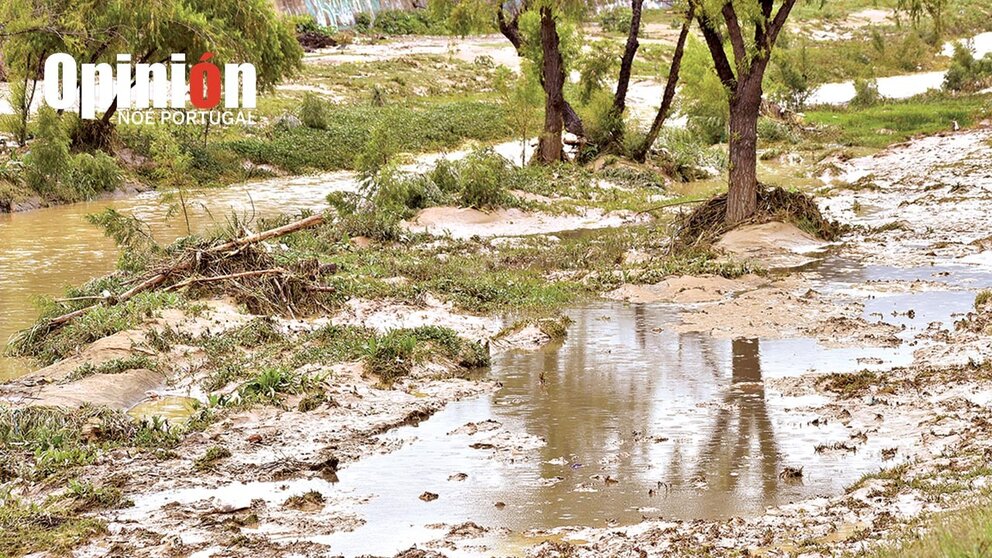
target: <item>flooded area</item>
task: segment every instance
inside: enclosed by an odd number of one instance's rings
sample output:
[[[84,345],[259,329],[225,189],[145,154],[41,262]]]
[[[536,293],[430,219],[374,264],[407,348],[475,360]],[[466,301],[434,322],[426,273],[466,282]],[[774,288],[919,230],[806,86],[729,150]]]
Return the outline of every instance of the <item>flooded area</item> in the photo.
[[[564,343],[535,351],[512,351],[496,356],[490,373],[502,386],[494,395],[453,402],[427,421],[383,434],[384,445],[401,449],[368,457],[341,470],[338,482],[317,488],[331,499],[358,502],[355,513],[366,522],[356,529],[318,537],[283,536],[318,542],[345,556],[386,555],[439,538],[451,527],[468,522],[489,527],[479,542],[501,555],[514,555],[555,528],[576,525],[603,527],[634,524],[646,519],[722,519],[760,514],[770,507],[838,494],[865,474],[901,462],[883,451],[911,440],[863,432],[816,412],[822,397],[789,395],[775,388],[773,380],[817,372],[880,370],[911,364],[917,339],[936,323],[946,326],[971,308],[976,288],[992,283],[992,273],[967,266],[904,270],[879,266],[862,268],[837,257],[804,272],[818,288],[843,292],[881,281],[940,281],[935,289],[912,293],[856,292],[865,302],[863,319],[897,325],[906,343],[893,347],[838,347],[813,339],[717,339],[705,334],[670,332],[669,327],[678,321],[679,306],[594,302],[567,312],[573,321]],[[798,480],[785,475],[786,468],[804,471]],[[420,497],[427,492],[437,496],[430,502]]]

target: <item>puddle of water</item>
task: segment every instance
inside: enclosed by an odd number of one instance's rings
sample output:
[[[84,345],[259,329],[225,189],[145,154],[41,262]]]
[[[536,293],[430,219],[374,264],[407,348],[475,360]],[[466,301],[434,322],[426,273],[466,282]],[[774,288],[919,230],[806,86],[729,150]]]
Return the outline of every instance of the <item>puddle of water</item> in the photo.
[[[200,401],[192,397],[176,396],[165,396],[157,399],[141,402],[128,410],[128,414],[139,420],[149,419],[153,417],[158,417],[174,424],[184,423],[200,407]]]
[[[419,426],[400,429],[385,435],[405,442],[405,446],[391,454],[368,457],[341,470],[335,490],[373,497],[357,511],[368,522],[354,531],[317,538],[348,557],[366,553],[386,555],[445,534],[424,526],[436,523],[458,524],[467,521],[517,532],[573,525],[600,527],[635,523],[646,517],[689,519],[720,518],[763,512],[766,507],[837,492],[880,463],[881,440],[870,440],[855,453],[815,453],[815,445],[847,440],[851,433],[841,424],[809,425],[816,416],[806,409],[820,399],[787,397],[764,388],[764,378],[804,374],[812,365],[833,371],[859,371],[858,356],[885,354],[877,349],[830,349],[809,340],[714,339],[704,335],[653,331],[676,319],[672,307],[603,302],[569,312],[574,321],[564,345],[537,352],[514,352],[496,357],[492,373],[504,385],[495,396],[456,402]],[[498,420],[505,429],[543,438],[547,445],[523,452],[514,460],[494,459],[491,451],[470,448],[471,443],[486,442],[493,433],[451,433],[465,423]],[[805,467],[803,480],[797,483],[778,478],[784,466]],[[496,534],[490,541],[496,551],[511,544],[510,539]],[[428,504],[418,499],[425,490],[441,495]],[[457,472],[469,475],[464,481],[447,480]]]

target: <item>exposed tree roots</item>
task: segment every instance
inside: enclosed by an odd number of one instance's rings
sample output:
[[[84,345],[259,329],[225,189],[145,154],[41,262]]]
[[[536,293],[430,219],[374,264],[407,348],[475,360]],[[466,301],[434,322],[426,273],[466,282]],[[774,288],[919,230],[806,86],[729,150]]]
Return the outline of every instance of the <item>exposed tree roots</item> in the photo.
[[[803,193],[787,191],[779,187],[771,187],[759,185],[757,210],[753,216],[742,222],[732,226],[726,223],[727,193],[717,196],[677,219],[673,225],[672,250],[676,251],[699,247],[713,242],[725,233],[737,226],[775,221],[791,222],[803,230],[826,240],[833,240],[843,232],[843,227],[838,223],[824,218],[812,197]]]

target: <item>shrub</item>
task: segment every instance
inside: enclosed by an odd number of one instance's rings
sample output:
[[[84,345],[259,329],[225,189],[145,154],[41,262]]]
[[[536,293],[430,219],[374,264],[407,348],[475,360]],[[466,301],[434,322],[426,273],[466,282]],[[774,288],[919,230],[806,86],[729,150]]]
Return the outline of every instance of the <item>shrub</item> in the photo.
[[[721,149],[704,145],[693,131],[685,129],[665,128],[661,133],[655,145],[661,153],[660,162],[668,175],[685,182],[709,176],[713,170],[719,170],[727,166],[726,153]]]
[[[461,186],[461,201],[463,205],[470,207],[481,208],[498,206],[507,202],[509,197],[505,187],[513,165],[503,157],[490,149],[483,149],[472,153],[463,161],[460,172]]]
[[[686,46],[682,70],[682,90],[680,96],[680,112],[688,117],[688,128],[706,142],[711,144],[726,141],[728,135],[729,107],[726,91],[715,72],[710,56],[705,46],[691,35]]]
[[[854,82],[855,95],[850,102],[850,105],[856,107],[868,107],[876,104],[881,101],[881,96],[878,90],[877,80],[856,79]]]
[[[72,170],[70,179],[74,182],[75,187],[79,193],[87,197],[99,192],[107,192],[116,190],[123,185],[123,177],[115,159],[105,153],[99,151],[92,154],[82,153],[75,155],[72,160]]]
[[[610,91],[608,81],[612,76],[620,58],[620,53],[617,45],[612,41],[593,41],[588,52],[584,52],[579,59],[578,66],[580,73],[580,90],[579,97],[582,103],[588,103],[596,92],[604,90]]]
[[[326,129],[328,124],[328,109],[326,101],[311,92],[306,92],[301,103],[299,111],[299,117],[304,126],[314,129]]]
[[[633,16],[631,8],[623,7],[614,7],[602,11],[599,15],[598,20],[601,29],[605,32],[630,33],[629,32]]]
[[[40,109],[37,119],[37,138],[31,145],[29,153],[24,158],[25,181],[28,187],[44,195],[54,195],[59,193],[59,187],[69,175],[71,171],[71,158],[69,150],[70,140],[68,131],[56,111],[46,106]]]
[[[785,141],[791,143],[795,143],[799,140],[796,133],[787,123],[767,117],[761,117],[758,122],[758,137],[762,140],[768,142],[774,142]]]
[[[373,23],[372,30],[391,35],[411,35],[435,33],[442,34],[444,29],[439,29],[431,21],[426,11],[420,10],[383,10],[375,14]]]
[[[992,54],[987,54],[983,59],[976,59],[969,47],[957,41],[954,45],[954,51],[951,64],[945,76],[943,86],[944,90],[959,92],[973,92],[987,87],[992,79]]]
[[[616,114],[613,109],[613,95],[608,89],[601,89],[595,93],[589,102],[581,110],[586,136],[590,147],[602,149],[606,147],[612,139],[614,131],[624,126],[624,121],[622,115]],[[590,154],[583,153],[583,157],[588,158]]]
[[[816,76],[816,69],[811,62],[808,53],[807,45],[805,41],[798,49],[782,48],[776,49],[773,58],[772,70],[770,74],[769,97],[790,109],[797,111],[802,110],[806,103],[815,91],[819,81]]]

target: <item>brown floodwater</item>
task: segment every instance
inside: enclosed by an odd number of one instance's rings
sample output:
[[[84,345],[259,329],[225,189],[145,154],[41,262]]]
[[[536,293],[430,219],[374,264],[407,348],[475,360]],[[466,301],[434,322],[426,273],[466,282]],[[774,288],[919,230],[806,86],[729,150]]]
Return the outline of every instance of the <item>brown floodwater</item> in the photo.
[[[64,205],[13,214],[0,214],[0,345],[16,332],[31,325],[38,315],[34,300],[38,297],[60,295],[67,286],[76,285],[114,270],[118,252],[112,240],[105,237],[101,229],[88,223],[85,217],[109,207],[139,218],[147,223],[158,242],[169,242],[186,234],[185,219],[170,208],[158,192],[147,192],[134,197]],[[192,192],[188,211],[192,232],[201,232],[222,224],[235,213],[243,222],[264,216],[323,208],[327,194],[332,191],[355,189],[353,174],[341,172],[288,178],[278,178],[225,188],[209,189]],[[31,371],[32,363],[25,360],[0,357],[0,381]]]
[[[324,486],[324,492],[369,501],[355,510],[367,522],[353,531],[315,538],[345,556],[385,555],[441,537],[446,532],[430,525],[472,522],[495,529],[486,540],[495,554],[514,554],[536,539],[525,535],[526,530],[573,526],[631,525],[646,518],[711,519],[758,514],[770,506],[839,493],[863,475],[882,467],[881,450],[892,444],[886,437],[873,436],[855,452],[816,452],[816,445],[847,441],[852,433],[838,421],[822,422],[809,410],[822,401],[818,396],[789,397],[766,387],[766,380],[817,371],[849,372],[910,364],[916,346],[835,348],[810,339],[716,339],[704,334],[676,334],[667,327],[677,319],[677,307],[600,301],[567,312],[574,321],[563,344],[536,351],[515,351],[495,356],[491,373],[503,385],[495,395],[455,402],[416,427],[403,427],[382,436],[403,446],[394,452],[368,457],[339,471],[339,484]],[[910,270],[865,266],[833,257],[808,271],[822,290],[847,290],[876,279],[939,279],[949,289],[867,297],[864,318],[907,325],[900,337],[909,340],[937,321],[946,325],[971,307],[975,289],[991,283],[992,274],[960,265]],[[491,433],[459,433],[463,424],[495,420],[506,430],[542,439],[544,443],[511,462],[470,446],[487,440]],[[779,478],[784,467],[804,467],[800,482]],[[417,498],[427,490],[440,496],[426,504]],[[468,475],[462,482],[448,480],[458,472]]]

